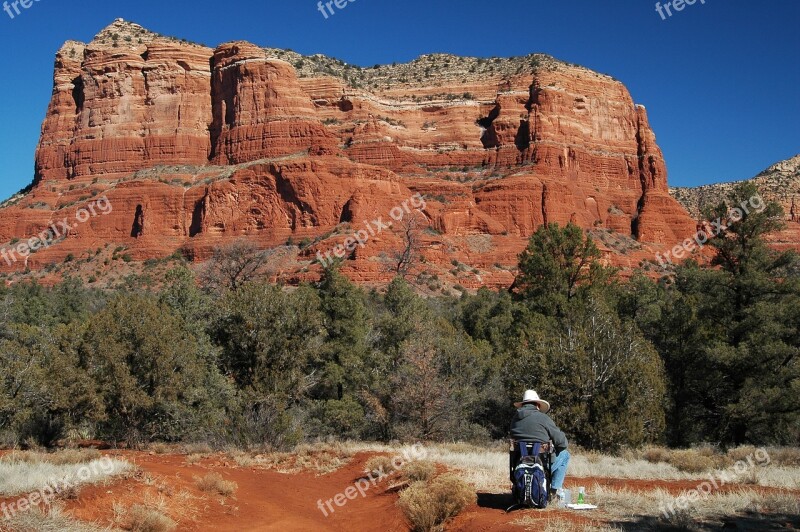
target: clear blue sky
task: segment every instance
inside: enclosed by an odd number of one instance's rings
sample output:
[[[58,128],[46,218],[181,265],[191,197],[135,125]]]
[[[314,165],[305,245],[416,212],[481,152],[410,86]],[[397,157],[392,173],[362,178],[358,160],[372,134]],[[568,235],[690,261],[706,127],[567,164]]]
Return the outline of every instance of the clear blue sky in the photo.
[[[408,61],[424,53],[439,52],[483,56],[509,56],[541,52],[615,76],[626,84],[637,103],[645,104],[668,164],[671,185],[689,185],[748,178],[773,163],[800,153],[800,68],[798,57],[800,50],[800,0],[704,0],[662,21],[652,0],[357,0],[327,20],[317,10],[316,0],[237,0],[226,2],[203,0],[38,0],[13,19],[0,10],[0,45],[3,51],[4,124],[0,129],[0,157],[3,161],[0,197],[6,198],[32,180],[34,152],[52,86],[52,65],[55,52],[67,38],[86,42],[118,16],[139,23],[151,30],[212,45],[240,38],[265,46],[291,48],[302,53],[323,53],[359,65]]]

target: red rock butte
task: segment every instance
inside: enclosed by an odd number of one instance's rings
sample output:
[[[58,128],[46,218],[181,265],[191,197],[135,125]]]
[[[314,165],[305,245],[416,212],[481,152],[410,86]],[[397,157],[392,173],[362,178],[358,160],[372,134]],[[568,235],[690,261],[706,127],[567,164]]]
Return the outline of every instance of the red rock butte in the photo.
[[[179,250],[198,262],[207,258],[215,247],[245,236],[265,248],[284,246],[281,274],[291,281],[315,276],[318,266],[312,262],[371,219],[388,219],[391,210],[416,194],[424,195],[419,273],[456,276],[464,286],[507,286],[513,281],[513,268],[530,235],[544,222],[575,223],[596,236],[608,262],[634,268],[655,249],[669,248],[695,232],[696,222],[668,193],[666,166],[643,106],[635,104],[624,84],[610,77],[539,54],[507,59],[478,59],[439,54],[422,56],[410,63],[361,68],[319,55],[307,56],[243,42],[225,43],[214,49],[158,35],[119,18],[87,44],[69,41],[56,53],[53,91],[36,153],[33,184],[0,208],[0,240],[8,248],[43,231],[97,198],[107,197],[114,211],[74,225],[67,236],[17,262],[0,261],[2,270],[37,269],[100,245],[125,245],[135,260],[165,257]],[[392,278],[392,256],[404,242],[397,223],[393,229],[377,234],[347,257],[342,271],[359,282],[380,283]]]

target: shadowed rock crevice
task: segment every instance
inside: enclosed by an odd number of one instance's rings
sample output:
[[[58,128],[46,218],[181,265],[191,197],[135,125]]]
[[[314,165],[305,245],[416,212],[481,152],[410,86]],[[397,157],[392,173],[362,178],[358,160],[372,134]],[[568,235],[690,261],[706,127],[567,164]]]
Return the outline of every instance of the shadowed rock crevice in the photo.
[[[144,217],[143,208],[140,203],[136,208],[130,236],[136,238],[143,236],[144,232]]]
[[[194,237],[202,232],[206,200],[206,196],[196,202],[193,209],[191,223],[189,229],[189,236]]]
[[[340,215],[339,223],[352,223],[354,216],[353,211],[352,213],[354,199],[351,198],[345,205],[342,210],[341,217]]]
[[[494,126],[494,122],[500,114],[501,109],[499,103],[490,113],[487,117],[481,118],[477,120],[477,124],[483,129],[483,133],[481,137],[481,142],[486,149],[499,147],[500,143]]]
[[[528,149],[531,145],[531,131],[530,124],[529,120],[521,119],[520,123],[515,139],[515,144],[518,150],[523,151]]]
[[[72,92],[73,101],[75,102],[75,110],[76,114],[81,112],[83,108],[85,100],[84,83],[82,78],[83,77],[79,76],[72,80],[73,87]]]

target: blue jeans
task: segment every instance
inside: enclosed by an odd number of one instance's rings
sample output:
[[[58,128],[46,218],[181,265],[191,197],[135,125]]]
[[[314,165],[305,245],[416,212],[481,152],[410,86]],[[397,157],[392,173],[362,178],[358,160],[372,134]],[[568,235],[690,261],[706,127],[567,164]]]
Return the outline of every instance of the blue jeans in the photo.
[[[563,487],[563,483],[566,476],[569,461],[571,456],[568,450],[565,449],[554,458],[551,466],[552,474],[551,489],[557,490]]]

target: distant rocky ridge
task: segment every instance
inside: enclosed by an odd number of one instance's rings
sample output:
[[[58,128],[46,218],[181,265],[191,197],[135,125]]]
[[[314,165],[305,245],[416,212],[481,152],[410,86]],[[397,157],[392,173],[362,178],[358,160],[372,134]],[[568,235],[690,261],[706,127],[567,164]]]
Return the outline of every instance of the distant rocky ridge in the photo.
[[[530,236],[543,222],[575,223],[598,236],[607,261],[628,268],[653,255],[651,246],[672,245],[695,231],[695,222],[668,193],[666,168],[643,106],[636,105],[623,84],[607,76],[539,54],[509,59],[476,59],[433,53],[406,64],[359,68],[320,55],[306,56],[238,41],[211,48],[152,33],[133,23],[117,20],[87,44],[68,40],[56,55],[53,92],[37,150],[32,187],[0,207],[0,242],[7,246],[45,230],[55,220],[72,216],[84,204],[103,195],[113,204],[113,212],[73,228],[65,239],[10,266],[0,262],[0,270],[42,269],[101,246],[123,246],[135,261],[164,257],[177,251],[200,262],[216,247],[244,236],[266,247],[284,247],[279,275],[290,282],[315,276],[314,256],[343,241],[358,223],[383,216],[416,193],[426,197],[418,273],[471,287],[510,285],[517,256]],[[391,258],[404,241],[397,228],[377,236],[348,256],[342,271],[360,282],[381,283],[392,277]]]
[[[784,161],[774,164],[749,181],[755,184],[764,200],[777,202],[784,208],[785,228],[769,237],[771,244],[777,250],[800,250],[800,154]],[[695,219],[702,220],[704,210],[719,203],[725,199],[739,182],[731,182],[690,188],[679,187],[670,190],[671,194],[688,210]]]
[[[800,154],[788,159],[774,164],[749,181],[755,184],[766,200],[777,202],[783,206],[787,219],[792,220],[794,212],[794,220],[800,220]],[[696,187],[677,187],[669,189],[672,196],[682,204],[695,219],[701,219],[703,210],[716,204],[725,199],[739,182],[730,182]]]

